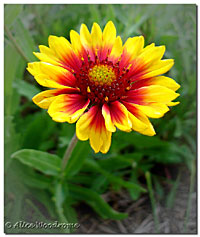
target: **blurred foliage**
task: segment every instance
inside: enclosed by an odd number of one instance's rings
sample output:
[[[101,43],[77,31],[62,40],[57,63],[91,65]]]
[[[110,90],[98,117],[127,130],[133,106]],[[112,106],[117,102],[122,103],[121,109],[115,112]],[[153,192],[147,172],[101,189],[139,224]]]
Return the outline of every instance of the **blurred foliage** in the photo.
[[[196,155],[196,5],[67,5],[38,5],[5,5],[5,42],[4,63],[5,81],[4,86],[5,98],[5,220],[10,222],[23,221],[32,222],[36,221],[51,222],[58,220],[62,222],[78,222],[75,208],[78,203],[83,201],[92,207],[104,219],[124,219],[128,214],[119,212],[104,201],[101,195],[110,192],[117,192],[126,188],[134,202],[153,184],[157,199],[166,198],[166,205],[171,207],[174,194],[179,182],[179,178],[169,181],[162,169],[160,172],[158,167],[185,164],[191,172]],[[130,133],[118,132],[113,135],[111,149],[107,155],[94,154],[87,142],[79,142],[74,150],[64,173],[60,172],[61,159],[75,131],[74,125],[56,123],[42,110],[32,103],[31,98],[42,89],[26,71],[26,62],[36,60],[32,53],[38,49],[38,45],[43,44],[47,45],[49,35],[64,36],[69,39],[69,33],[71,29],[79,30],[81,23],[86,23],[90,29],[93,22],[98,22],[102,28],[108,20],[112,20],[124,42],[129,37],[143,34],[147,44],[154,42],[158,45],[166,45],[165,58],[175,58],[175,65],[168,74],[180,84],[180,105],[172,108],[170,112],[166,114],[164,118],[152,121],[157,132],[156,137],[147,137],[134,132]],[[6,233],[66,233],[67,229],[5,229]],[[163,183],[171,182],[172,190],[168,195],[164,196]],[[148,188],[144,178],[145,173],[148,174]],[[149,196],[154,200],[152,189]],[[153,181],[150,181],[150,172]]]

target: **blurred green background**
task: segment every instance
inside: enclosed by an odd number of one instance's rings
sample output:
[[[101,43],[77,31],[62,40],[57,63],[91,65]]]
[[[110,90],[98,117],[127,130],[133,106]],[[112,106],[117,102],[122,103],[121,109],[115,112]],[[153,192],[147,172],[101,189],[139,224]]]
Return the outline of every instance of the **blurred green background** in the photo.
[[[144,188],[149,191],[152,204],[152,211],[155,215],[155,199],[163,200],[169,208],[173,208],[173,198],[176,194],[179,174],[184,166],[189,172],[190,186],[186,216],[186,223],[190,209],[190,194],[194,191],[196,155],[196,5],[48,5],[5,5],[4,17],[5,21],[4,61],[4,83],[5,143],[5,220],[15,222],[20,220],[29,221],[47,221],[59,220],[63,222],[77,222],[76,205],[81,202],[85,202],[92,207],[97,214],[106,219],[123,219],[126,215],[113,211],[112,206],[101,200],[101,195],[110,192],[115,192],[125,189],[133,202],[141,197]],[[22,149],[32,149],[58,155],[56,159],[61,159],[75,131],[75,126],[67,123],[61,124],[52,121],[45,111],[37,107],[32,101],[33,96],[44,89],[38,85],[34,79],[26,70],[27,62],[38,61],[31,52],[38,51],[38,45],[47,45],[49,35],[63,36],[69,39],[69,33],[72,28],[79,32],[80,26],[83,22],[91,29],[92,24],[95,20],[103,28],[108,20],[112,20],[116,26],[117,32],[122,38],[123,42],[129,37],[140,35],[145,36],[145,45],[155,42],[156,45],[166,45],[165,58],[175,58],[175,65],[167,75],[175,79],[181,86],[178,92],[182,95],[178,98],[180,104],[173,108],[161,119],[151,119],[157,133],[156,137],[146,137],[135,132],[129,133],[119,132],[113,133],[111,149],[106,155],[94,154],[87,142],[79,142],[73,154],[74,161],[70,160],[67,169],[68,173],[61,180],[59,174],[50,172],[47,167],[43,173],[42,167],[37,167],[37,162],[29,163],[25,157],[10,156],[15,152]],[[59,233],[63,230],[17,229],[5,229],[6,233]],[[165,195],[164,190],[166,183],[170,183],[171,190]],[[166,177],[165,167],[172,173],[172,178]],[[37,158],[41,154],[33,153]]]

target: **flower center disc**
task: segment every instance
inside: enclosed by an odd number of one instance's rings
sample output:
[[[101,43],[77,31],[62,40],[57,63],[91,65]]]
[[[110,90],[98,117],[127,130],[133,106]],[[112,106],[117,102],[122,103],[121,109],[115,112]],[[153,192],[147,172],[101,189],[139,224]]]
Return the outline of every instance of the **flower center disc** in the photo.
[[[111,85],[111,84],[115,79],[116,81],[116,75],[114,71],[111,66],[105,65],[95,65],[95,66],[89,69],[88,76],[89,80],[93,82],[97,85],[105,85],[103,84]]]

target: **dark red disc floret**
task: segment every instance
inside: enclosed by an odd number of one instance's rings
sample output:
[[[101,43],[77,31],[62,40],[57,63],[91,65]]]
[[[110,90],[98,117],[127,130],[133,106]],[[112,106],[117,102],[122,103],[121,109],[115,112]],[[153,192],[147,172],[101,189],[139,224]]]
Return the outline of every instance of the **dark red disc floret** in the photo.
[[[86,65],[83,60],[80,70],[73,75],[76,77],[77,82],[77,86],[80,90],[81,94],[89,98],[92,104],[104,104],[105,102],[109,103],[114,101],[119,100],[125,95],[127,90],[130,90],[131,85],[130,81],[127,76],[127,74],[129,70],[124,68],[124,69],[119,68],[119,63],[114,64],[106,59],[100,62],[96,57],[96,62],[90,61],[88,58],[88,62]],[[92,81],[89,77],[89,70],[91,70],[95,65],[99,66],[103,65],[108,67],[112,69],[115,74],[115,79],[110,83],[99,83],[95,81]]]

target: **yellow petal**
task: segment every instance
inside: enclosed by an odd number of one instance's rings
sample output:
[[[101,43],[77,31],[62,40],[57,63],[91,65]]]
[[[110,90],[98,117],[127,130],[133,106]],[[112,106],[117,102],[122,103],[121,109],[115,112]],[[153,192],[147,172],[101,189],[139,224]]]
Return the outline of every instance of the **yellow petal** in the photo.
[[[96,23],[94,23],[92,27],[91,34],[93,48],[95,49],[99,48],[98,49],[102,46],[102,32],[100,26]]]
[[[78,93],[79,91],[78,89],[72,88],[66,88],[64,89],[57,89],[42,91],[44,92],[39,93],[32,98],[33,102],[41,108],[46,109],[48,109],[53,100],[55,100],[58,95],[63,94],[71,94]]]
[[[39,48],[41,53],[45,54],[50,57],[52,58],[55,57],[56,59],[56,55],[54,51],[48,47],[43,45],[40,45]]]
[[[143,122],[140,120],[135,116],[131,113],[129,111],[129,117],[132,123],[132,129],[138,132],[145,130],[147,127],[147,125]]]
[[[33,63],[28,63],[28,65],[27,69],[34,77],[39,84],[46,87],[55,88],[60,88],[72,87],[76,85],[76,80],[72,73],[65,69],[61,67],[53,65],[43,62],[35,62]]]
[[[33,102],[41,108],[46,109],[48,109],[50,104],[51,104],[51,103],[56,97],[55,95],[58,90],[57,89],[55,90],[47,90],[40,93],[39,93],[32,98]]]
[[[171,68],[174,64],[174,60],[172,59],[167,59],[165,60],[161,60],[157,62],[153,65],[150,66],[147,71],[142,77],[141,75],[141,79],[149,78],[157,76],[165,73],[171,69]]]
[[[102,137],[101,135],[103,142],[103,143],[100,149],[100,152],[105,153],[103,154],[107,153],[111,145],[111,139],[112,133],[108,131],[104,131],[104,133],[102,133]]]
[[[99,152],[105,153],[109,150],[111,142],[111,132],[107,131],[106,126],[105,128],[105,123],[104,119],[102,115],[101,108],[97,106],[93,106],[90,110],[82,115],[76,124],[76,134],[79,140],[85,140],[89,139],[90,140],[90,144],[95,153]]]
[[[71,46],[68,40],[63,37],[59,37],[51,35],[50,35],[48,39],[49,45],[51,50],[53,50],[55,54],[59,56],[59,58],[64,59],[62,58],[66,56],[64,55],[68,55],[71,50]]]
[[[116,29],[112,21],[109,21],[106,25],[103,31],[103,46],[110,45],[112,47],[115,42],[116,36]]]
[[[132,125],[132,129],[142,134],[146,135],[151,136],[155,135],[155,132],[153,127],[146,115],[138,108],[137,108],[135,104],[125,102],[124,100],[123,103],[125,107],[126,107],[129,112],[128,111],[129,118],[131,121]]]
[[[90,129],[90,144],[93,149],[95,152],[96,153],[98,153],[99,152],[102,145],[103,145],[103,141],[101,137],[101,134],[97,133],[98,132],[94,129]]]
[[[82,48],[80,37],[80,36],[76,31],[72,30],[70,32],[70,39],[72,46],[73,49],[77,52],[81,52]]]
[[[110,103],[109,106],[110,113],[112,122],[117,128],[123,131],[130,132],[131,130],[132,125],[130,119],[129,121],[128,112],[125,106],[121,103],[117,101],[114,102]],[[109,124],[108,123],[107,121],[107,127]]]
[[[150,136],[154,136],[156,134],[154,129],[152,125],[148,119],[144,114],[143,116],[141,112],[140,114],[141,115],[137,117],[135,116],[131,113],[129,113],[129,117],[132,123],[132,129],[144,135]]]
[[[79,140],[85,141],[89,139],[90,131],[90,126],[89,126],[91,122],[92,119],[89,115],[88,117],[88,113],[87,112],[83,114],[77,122],[76,125],[76,135]]]
[[[163,117],[165,113],[169,111],[169,109],[165,104],[161,103],[150,103],[147,105],[139,105],[135,104],[135,107],[139,109],[146,115],[151,118],[158,118]]]
[[[124,50],[128,53],[126,54],[130,55],[130,61],[137,57],[142,50],[144,46],[144,37],[142,36],[137,36],[139,37],[128,38],[128,39],[125,43],[123,49],[124,47]]]
[[[164,103],[168,103],[177,98],[180,94],[176,93],[172,90],[162,86],[156,85],[150,85],[152,86],[143,87],[136,90],[133,90],[130,94],[134,95],[135,92],[136,94],[134,97],[135,99],[140,100],[144,102],[155,102]]]
[[[92,47],[92,39],[89,31],[86,25],[84,24],[82,24],[80,30],[80,39],[82,44],[88,46]]]
[[[53,50],[43,45],[40,45],[39,48],[40,49],[40,53],[36,52],[33,53],[38,59],[44,62],[51,63],[49,64],[57,65],[61,66],[62,65],[59,59]]]
[[[111,119],[111,116],[109,106],[106,104],[104,104],[102,108],[102,113],[105,120],[105,125],[108,131],[113,132],[117,131],[116,130],[116,129]]]
[[[81,65],[81,61],[79,57],[78,58],[74,51],[71,44],[70,44],[68,40],[63,37],[58,37],[51,35],[50,35],[48,39],[49,43],[50,49],[52,49],[59,59],[66,65],[70,67],[75,70],[79,70],[79,69]]]
[[[150,49],[150,48],[154,48],[155,47],[155,43],[151,43],[151,44],[146,46],[146,47],[142,49],[141,53],[142,53]]]
[[[116,39],[110,54],[108,57],[108,60],[113,61],[111,62],[116,63],[117,61],[120,57],[122,53],[123,48],[122,45],[122,41],[120,36],[119,35]]]
[[[82,24],[80,30],[80,39],[82,44],[89,54],[89,55],[91,59],[92,60],[94,61],[95,60],[95,56],[93,50],[92,43],[92,39],[89,31],[86,25],[84,24]]]
[[[44,53],[33,52],[33,53],[40,61],[52,64],[53,65],[63,66],[62,65],[60,61],[57,57],[53,56],[53,57]]]
[[[141,59],[144,65],[148,66],[154,63],[162,58],[164,54],[165,50],[165,46],[158,46],[156,47],[152,47],[148,48],[148,50],[143,51],[138,57],[138,59]]]
[[[152,78],[149,80],[151,83],[151,84],[163,86],[168,88],[174,91],[178,90],[180,87],[180,85],[174,80],[168,77],[164,76],[160,76]]]
[[[48,110],[49,115],[51,116],[54,121],[61,122],[67,122],[72,123],[76,122],[86,109],[88,106],[90,101],[85,99],[84,97],[78,94],[65,94],[63,95],[59,95],[51,104]]]
[[[168,105],[166,106],[175,106],[181,103],[179,102],[170,102],[166,104]]]
[[[180,86],[176,81],[171,78],[164,76],[156,76],[158,77],[149,78],[141,80],[139,80],[132,85],[132,89],[137,89],[141,87],[153,85],[157,85],[161,86],[166,87],[174,91],[178,90],[180,87]]]

